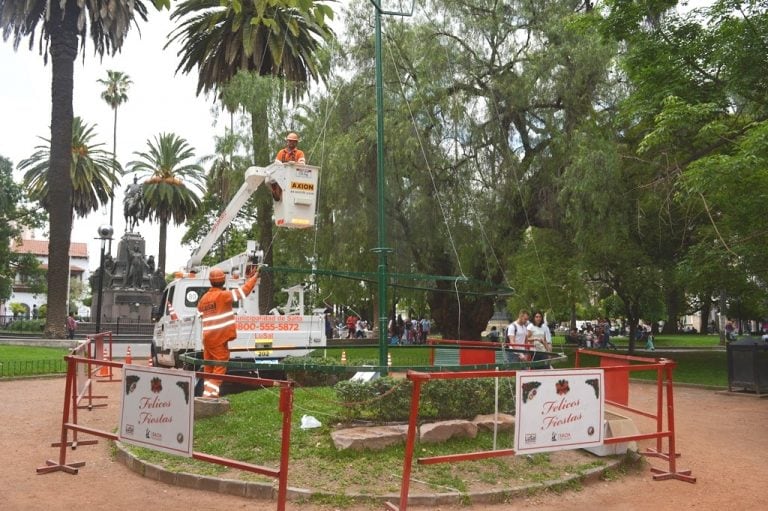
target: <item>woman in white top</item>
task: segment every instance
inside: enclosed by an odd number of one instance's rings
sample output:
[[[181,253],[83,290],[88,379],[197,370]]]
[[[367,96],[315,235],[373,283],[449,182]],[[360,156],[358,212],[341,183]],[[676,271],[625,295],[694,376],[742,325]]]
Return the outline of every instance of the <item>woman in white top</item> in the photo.
[[[536,311],[533,315],[532,321],[528,325],[528,342],[534,344],[534,350],[538,352],[552,352],[552,346],[551,333],[548,327],[544,322],[544,318],[542,312]],[[546,356],[534,354],[533,361],[542,360],[546,359]]]
[[[543,314],[539,311],[536,311],[533,316],[532,321],[527,325],[528,335],[528,342],[534,344],[535,351],[551,351],[551,333],[548,327],[544,322]]]

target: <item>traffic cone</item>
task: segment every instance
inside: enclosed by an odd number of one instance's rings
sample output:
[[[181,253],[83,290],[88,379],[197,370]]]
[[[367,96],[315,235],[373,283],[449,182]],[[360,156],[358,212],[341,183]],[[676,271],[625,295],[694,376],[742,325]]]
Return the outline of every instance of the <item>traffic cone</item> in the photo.
[[[344,351],[342,351],[341,358],[341,364],[346,364],[347,362],[346,352]]]
[[[148,359],[148,365],[149,367],[153,367],[153,358],[150,354],[150,357]]]
[[[388,352],[387,355],[387,363],[388,367],[392,367],[392,358],[391,353]]]
[[[97,376],[102,377],[109,377],[110,375],[110,367],[106,366],[107,365],[102,365],[99,369],[97,373]],[[108,360],[108,354],[106,346],[103,350],[103,356],[102,360]]]
[[[127,348],[127,349],[124,361],[125,364],[132,364],[132,357],[131,348],[130,344]]]

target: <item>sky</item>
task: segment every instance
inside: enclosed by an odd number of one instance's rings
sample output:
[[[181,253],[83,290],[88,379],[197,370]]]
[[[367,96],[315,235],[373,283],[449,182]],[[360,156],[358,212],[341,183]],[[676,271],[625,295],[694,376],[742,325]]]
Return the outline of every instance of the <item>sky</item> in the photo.
[[[127,37],[122,52],[113,57],[94,58],[92,45],[88,42],[84,61],[81,55],[75,60],[74,113],[90,124],[96,124],[96,141],[105,144],[101,147],[111,153],[112,141],[113,110],[100,96],[104,88],[97,80],[107,78],[107,69],[127,73],[133,82],[128,92],[128,101],[118,109],[117,158],[124,166],[134,159],[133,152],[147,149],[147,140],[162,132],[173,132],[186,139],[199,157],[214,153],[214,136],[224,134],[224,123],[215,124],[213,97],[196,96],[196,75],[175,75],[177,60],[175,46],[163,51],[167,35],[172,29],[168,11],[158,12],[150,8],[148,22],[141,25],[141,35],[134,27]],[[24,41],[16,52],[11,42],[0,40],[0,67],[3,77],[0,81],[0,103],[4,121],[0,125],[0,154],[12,160],[14,166],[34,152],[36,145],[43,143],[38,136],[50,138],[51,93],[51,65],[45,65],[35,46],[31,52]],[[96,269],[99,264],[100,242],[96,239],[98,226],[109,223],[109,207],[74,222],[72,242],[85,242],[89,244],[90,270]],[[168,233],[166,272],[183,268],[192,250],[180,244],[185,228],[169,226]],[[123,190],[133,180],[134,173],[126,173],[115,201],[113,255],[117,250],[117,241],[125,231],[122,204]],[[157,256],[159,241],[159,224],[145,222],[140,225],[140,231],[146,240],[146,253]],[[16,181],[21,182],[21,173],[15,172]],[[45,232],[36,233],[41,239]]]
[[[103,143],[103,149],[111,152],[113,111],[100,97],[104,87],[96,81],[107,78],[107,70],[115,70],[128,74],[133,83],[128,93],[129,100],[118,109],[117,159],[124,165],[134,159],[133,152],[147,149],[147,140],[163,132],[173,132],[186,139],[200,157],[212,154],[214,150],[214,136],[224,134],[224,123],[216,123],[215,105],[212,97],[196,96],[196,75],[176,75],[178,45],[163,49],[172,26],[167,9],[160,12],[149,8],[149,21],[140,25],[140,32],[134,27],[128,35],[122,51],[113,57],[106,56],[101,60],[94,55],[91,43],[86,43],[85,60],[81,55],[75,60],[74,113],[90,124],[96,124],[97,141]],[[50,137],[50,101],[51,65],[45,65],[36,45],[30,51],[25,40],[15,52],[10,42],[0,40],[0,68],[3,76],[0,82],[0,108],[4,122],[0,123],[0,154],[10,159],[16,165],[35,151],[35,146],[43,142],[37,137]],[[100,244],[96,232],[100,225],[109,223],[109,208],[104,208],[83,219],[76,219],[71,241],[89,243],[90,270],[98,268]],[[184,267],[193,247],[183,247],[180,242],[186,228],[169,225],[166,271],[171,272]],[[115,197],[112,253],[116,254],[117,242],[126,230],[122,212],[122,200],[125,187],[132,182],[134,174],[127,172]],[[159,225],[145,222],[140,225],[140,231],[146,240],[146,253],[157,256]],[[337,15],[332,27],[339,35],[343,29],[341,10],[350,0],[342,0],[333,5]],[[709,0],[694,0],[686,8],[707,4]],[[17,183],[21,181],[21,174],[16,172]],[[37,237],[48,237],[41,230]]]

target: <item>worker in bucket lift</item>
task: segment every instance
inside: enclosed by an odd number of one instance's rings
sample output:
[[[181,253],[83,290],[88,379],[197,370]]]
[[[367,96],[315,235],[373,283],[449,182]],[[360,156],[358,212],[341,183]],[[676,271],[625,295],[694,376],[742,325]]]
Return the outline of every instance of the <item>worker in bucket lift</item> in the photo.
[[[306,162],[304,152],[297,148],[299,137],[296,133],[292,132],[286,136],[286,147],[279,150],[274,161],[277,163],[292,163],[305,164]],[[270,184],[273,199],[278,203],[282,198],[282,188],[276,183],[274,182]]]
[[[202,325],[204,356],[205,360],[228,362],[230,357],[228,342],[235,339],[237,334],[233,303],[239,300],[244,300],[251,292],[257,284],[259,272],[257,268],[249,273],[247,280],[241,287],[228,290],[224,288],[225,280],[225,273],[217,267],[210,270],[209,279],[212,287],[203,295],[198,304],[198,310],[202,317]],[[227,366],[219,365],[206,365],[203,370],[207,373],[204,383],[203,397],[215,399],[219,397],[222,380],[213,376],[226,374]]]
[[[281,163],[294,163],[305,164],[306,162],[304,152],[297,148],[299,137],[296,133],[291,132],[286,137],[286,147],[281,149],[277,154],[275,161]]]

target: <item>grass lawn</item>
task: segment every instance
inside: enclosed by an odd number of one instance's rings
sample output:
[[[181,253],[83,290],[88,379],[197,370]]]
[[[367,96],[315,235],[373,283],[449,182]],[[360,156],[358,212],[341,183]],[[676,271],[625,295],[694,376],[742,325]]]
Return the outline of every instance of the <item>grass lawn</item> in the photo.
[[[656,358],[668,358],[676,361],[678,365],[674,373],[675,382],[721,386],[727,386],[727,355],[725,351],[718,350],[696,351],[682,351],[666,352],[656,343],[657,348],[655,352],[640,351],[638,355]],[[424,347],[395,347],[391,352],[394,366],[421,365],[429,365],[429,349]],[[378,348],[372,347],[364,348],[335,348],[325,350],[325,356],[340,359],[342,350],[346,352],[348,362],[359,361],[367,363],[378,361]],[[684,340],[701,338],[713,342],[712,346],[717,345],[718,338],[714,336],[681,335],[662,338],[674,343],[679,337]],[[635,372],[630,377],[642,379],[655,379],[655,373],[643,372]],[[570,351],[568,364],[557,365],[560,368],[573,366],[573,351]],[[619,353],[621,353],[621,344],[619,344]],[[322,356],[322,352],[318,352],[317,356]],[[682,346],[678,343],[672,346]]]
[[[66,365],[63,358],[69,351],[64,348],[55,348],[28,346],[0,345],[0,377],[5,377],[65,373]]]
[[[676,335],[660,335],[654,337],[654,344],[657,349],[667,347],[700,348],[710,348],[719,346],[719,335],[682,334]],[[628,345],[628,337],[612,337],[610,340],[620,348],[626,349]],[[555,336],[554,340],[555,346],[564,345],[564,336]],[[636,348],[643,349],[645,344],[644,341],[636,341]]]
[[[638,355],[654,358],[667,358],[673,360],[678,364],[673,373],[673,382],[727,387],[728,383],[727,376],[727,353],[723,351],[669,351],[657,350],[653,352],[642,352]],[[640,371],[630,373],[630,378],[656,380],[656,371]],[[587,356],[582,356],[582,365],[598,366],[597,357]],[[570,366],[574,364],[574,358],[573,351],[569,355]]]
[[[324,350],[317,350],[314,352],[316,356],[324,356],[340,360],[342,352],[345,352],[348,363],[367,364],[374,364],[378,365],[379,353],[379,347],[363,347],[359,348],[328,348]],[[422,346],[396,346],[388,348],[391,355],[393,366],[423,366],[429,364],[430,348]]]
[[[675,382],[728,387],[727,355],[725,351],[719,351],[703,352],[699,351],[689,352],[682,351],[668,352],[658,350],[653,353],[653,357],[662,357],[674,360],[678,364],[674,371],[673,376]],[[637,372],[630,375],[631,378],[648,379],[656,379],[655,373],[645,372]]]

